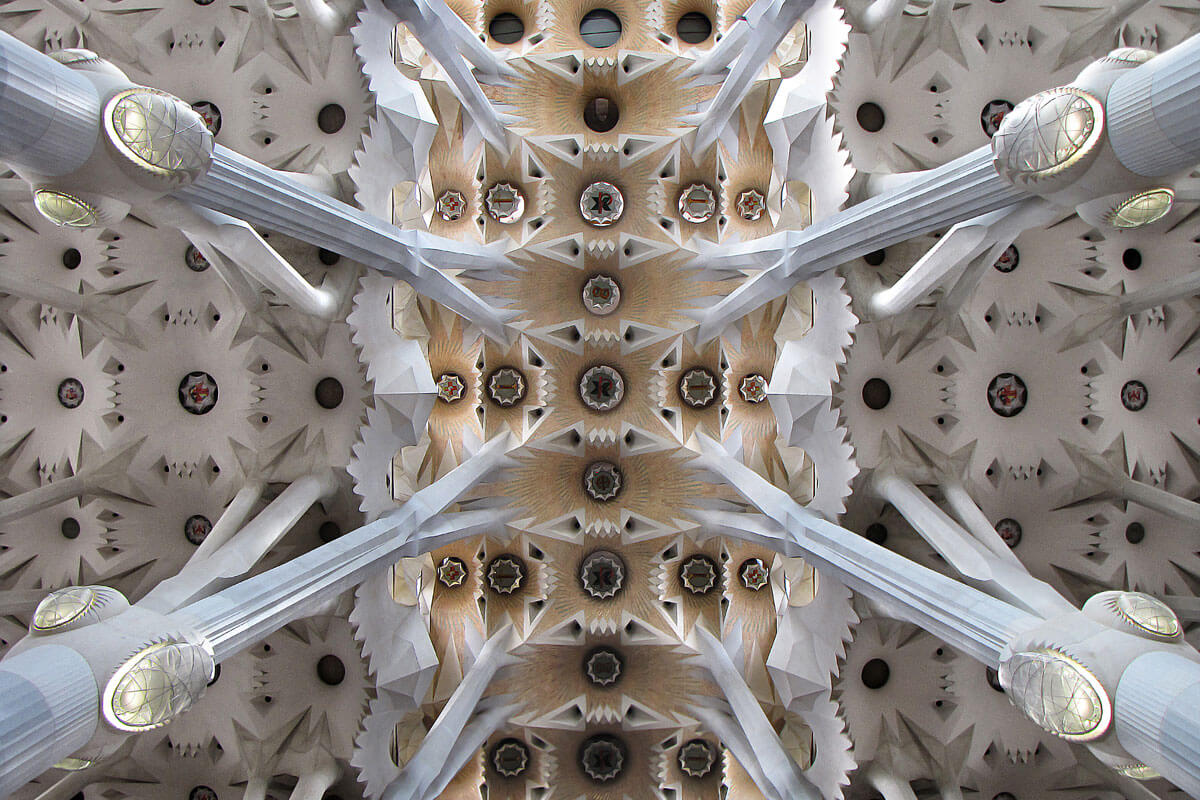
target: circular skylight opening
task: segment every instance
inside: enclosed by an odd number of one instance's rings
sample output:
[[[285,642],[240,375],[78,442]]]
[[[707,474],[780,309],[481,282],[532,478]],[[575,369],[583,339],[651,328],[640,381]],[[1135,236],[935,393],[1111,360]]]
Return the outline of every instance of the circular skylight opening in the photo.
[[[586,44],[596,48],[606,48],[616,44],[622,34],[622,23],[615,13],[607,9],[596,9],[587,13],[580,22],[580,34]]]
[[[525,29],[522,20],[513,13],[503,12],[493,17],[488,26],[488,32],[491,38],[499,44],[510,45],[520,41],[524,36]]]

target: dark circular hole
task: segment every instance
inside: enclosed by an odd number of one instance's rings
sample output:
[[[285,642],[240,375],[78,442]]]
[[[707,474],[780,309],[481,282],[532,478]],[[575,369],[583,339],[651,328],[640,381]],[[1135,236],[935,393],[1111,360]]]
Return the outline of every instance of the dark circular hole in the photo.
[[[207,682],[207,686],[210,687],[216,683],[220,677],[221,673],[221,666],[219,663],[214,665],[214,672],[212,678]]]
[[[881,410],[889,404],[891,397],[891,392],[889,384],[881,378],[871,378],[863,385],[862,396],[864,403],[873,410]]]
[[[1127,525],[1125,532],[1126,541],[1132,544],[1139,544],[1145,539],[1145,529],[1143,524],[1138,522],[1132,522]]]
[[[318,258],[321,263],[326,266],[333,266],[339,263],[341,256],[336,252],[323,248],[318,248]]]
[[[884,261],[886,257],[886,251],[883,249],[879,249],[866,254],[863,258],[866,263],[871,266],[876,267],[880,266]]]
[[[867,102],[860,105],[856,112],[856,119],[860,127],[867,132],[878,132],[884,127],[885,121],[885,115],[883,110],[877,103],[871,102]]]
[[[328,654],[320,658],[317,663],[316,668],[317,674],[320,680],[327,685],[334,686],[339,685],[345,679],[346,671],[343,662],[336,655]]]
[[[677,36],[683,41],[690,44],[698,44],[704,42],[711,36],[713,28],[711,20],[705,14],[698,12],[688,12],[679,19],[676,28]]]
[[[1132,271],[1139,269],[1142,265],[1143,261],[1142,255],[1138,249],[1134,248],[1127,248],[1122,255],[1122,262],[1125,268]]]
[[[521,19],[513,13],[503,11],[492,18],[488,26],[488,32],[491,38],[498,43],[506,45],[511,45],[521,40],[524,35],[524,25]]]
[[[67,539],[74,540],[80,535],[81,527],[78,521],[72,517],[68,517],[63,519],[60,525],[60,531],[63,537]]]
[[[867,527],[864,533],[865,538],[876,544],[882,545],[887,540],[888,532],[886,526],[880,523],[870,523]]]
[[[344,399],[344,390],[340,381],[332,377],[327,377],[322,379],[316,384],[314,392],[316,401],[323,409],[333,409],[338,407]]]
[[[598,97],[592,99],[585,105],[583,113],[584,121],[588,128],[597,132],[606,132],[612,130],[617,124],[619,120],[619,109],[615,102],[607,98]]]
[[[1004,690],[1000,682],[997,670],[990,667],[986,667],[986,678],[989,685],[992,689],[1003,694]]]
[[[75,248],[69,248],[63,252],[61,259],[63,266],[69,270],[73,270],[79,267],[82,261],[82,257],[80,251]]]
[[[331,520],[327,520],[320,525],[318,529],[318,535],[322,542],[327,543],[332,541],[338,538],[342,535],[342,531],[339,525],[335,522]]]
[[[606,48],[616,44],[622,33],[622,23],[615,13],[607,9],[596,9],[589,12],[582,18],[579,29],[581,37],[585,43],[594,48]]]
[[[317,124],[319,129],[326,134],[334,134],[341,130],[345,124],[346,120],[346,110],[340,105],[333,102],[322,107],[317,114]]]
[[[879,689],[886,685],[890,677],[890,669],[888,664],[884,660],[876,658],[869,661],[864,665],[861,674],[861,678],[862,682],[867,688],[875,690]]]

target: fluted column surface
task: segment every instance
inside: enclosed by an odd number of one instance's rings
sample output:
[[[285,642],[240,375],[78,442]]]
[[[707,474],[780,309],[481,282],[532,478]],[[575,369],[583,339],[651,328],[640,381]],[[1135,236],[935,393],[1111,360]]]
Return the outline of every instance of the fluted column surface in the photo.
[[[97,91],[85,77],[28,46],[6,33],[0,31],[0,160],[52,177],[70,173],[81,167],[90,157],[98,137],[100,109]]]
[[[1107,99],[1108,133],[1114,151],[1121,162],[1133,172],[1146,177],[1166,176],[1200,163],[1200,36],[1194,36],[1174,48],[1120,77],[1111,88]]]
[[[1117,739],[1127,751],[1162,774],[1192,797],[1200,797],[1200,664],[1177,654],[1159,651],[1142,655],[1129,664],[1118,683],[1114,702]]]
[[[83,746],[93,737],[98,721],[99,693],[93,673],[86,660],[74,650],[60,645],[43,645],[22,652],[0,663],[0,797],[5,797],[37,776],[50,764],[55,763]]]

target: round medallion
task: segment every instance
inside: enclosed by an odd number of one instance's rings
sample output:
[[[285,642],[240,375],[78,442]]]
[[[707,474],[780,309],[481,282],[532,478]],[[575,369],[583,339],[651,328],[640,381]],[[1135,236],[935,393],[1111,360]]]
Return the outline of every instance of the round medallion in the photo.
[[[588,185],[582,192],[579,203],[581,213],[586,221],[597,227],[607,227],[619,220],[623,212],[624,204],[623,197],[619,189],[611,183],[603,181],[597,181]]]
[[[465,392],[465,386],[460,376],[452,372],[446,372],[439,376],[436,383],[438,400],[448,404],[456,402],[462,398]]]
[[[490,562],[486,571],[486,579],[490,588],[497,593],[503,595],[510,595],[522,587],[526,573],[524,562],[516,556],[505,554],[497,557]]]
[[[222,117],[220,110],[214,103],[205,100],[196,102],[191,104],[191,108],[199,115],[204,124],[214,137],[217,135],[221,129]]]
[[[756,404],[764,402],[767,398],[767,388],[768,384],[766,379],[763,375],[755,373],[745,376],[742,380],[739,386],[739,391],[742,398],[749,403]]]
[[[83,384],[77,378],[66,378],[60,382],[57,388],[57,398],[61,406],[68,409],[74,409],[79,407],[83,402],[85,393]]]
[[[610,462],[601,461],[590,464],[584,472],[583,481],[584,490],[592,499],[598,502],[609,502],[618,496],[623,486],[623,476],[618,466]]]
[[[761,558],[752,558],[743,562],[739,569],[739,576],[744,587],[753,591],[758,591],[767,586],[769,582],[770,572],[768,567]]]
[[[716,751],[710,743],[702,739],[693,739],[683,745],[680,749],[678,755],[678,761],[681,771],[693,778],[703,778],[711,772],[716,762]]]
[[[746,189],[739,194],[735,204],[737,214],[743,219],[749,221],[757,221],[762,218],[766,210],[766,203],[765,196],[756,189]]]
[[[1007,546],[1014,548],[1020,543],[1023,531],[1020,523],[1016,520],[1012,518],[1004,518],[995,523],[995,529]]]
[[[1170,212],[1174,201],[1174,192],[1168,188],[1158,188],[1137,193],[1117,205],[1106,217],[1106,221],[1114,227],[1122,229],[1138,228],[1156,222]]]
[[[1026,405],[1028,395],[1025,383],[1020,377],[1012,373],[1005,372],[997,375],[991,380],[987,388],[987,396],[990,407],[997,414],[1003,417],[1012,417],[1020,413]]]
[[[716,395],[717,387],[716,378],[709,370],[701,368],[694,368],[684,373],[680,380],[679,387],[679,394],[684,403],[693,408],[700,409],[706,408],[714,402]]]
[[[683,560],[679,570],[681,584],[693,594],[700,595],[706,594],[715,588],[717,580],[717,568],[714,560],[702,555],[696,555]]]
[[[106,683],[101,703],[105,721],[119,731],[138,732],[161,727],[188,709],[202,694],[215,669],[212,653],[206,646],[185,641],[166,640],[147,645],[125,661]]]
[[[524,743],[516,739],[509,738],[503,740],[493,748],[490,759],[495,770],[505,777],[517,777],[527,769],[529,762],[529,751]]]
[[[503,224],[511,224],[516,222],[523,216],[525,205],[525,200],[520,190],[508,183],[497,183],[488,190],[485,199],[485,206],[488,214],[495,220]]]
[[[99,217],[99,210],[91,204],[66,192],[45,188],[37,188],[34,194],[35,206],[40,213],[55,225],[67,227],[84,228],[97,224]]]
[[[463,584],[467,576],[467,569],[464,561],[456,557],[444,557],[437,567],[437,580],[448,588],[453,588]]]
[[[208,261],[201,251],[194,246],[189,244],[186,249],[184,256],[185,264],[190,271],[195,272],[203,272],[207,270],[210,265]]]
[[[1112,722],[1112,704],[1098,678],[1082,664],[1065,654],[1050,648],[1015,653],[1001,664],[1001,683],[1009,687],[1009,696],[1013,703],[1043,729],[1071,741],[1091,741],[1104,735]]]
[[[692,184],[681,193],[678,200],[678,209],[680,214],[686,221],[696,224],[704,223],[713,217],[716,209],[716,200],[713,190],[704,184]]]
[[[500,367],[490,374],[487,383],[489,397],[493,402],[502,407],[512,407],[524,399],[526,392],[526,383],[523,374],[514,367]]]
[[[190,790],[188,800],[218,800],[218,795],[212,788],[205,785],[199,785],[194,787]]]
[[[993,162],[1002,176],[1014,183],[1039,183],[1062,173],[1096,154],[1103,131],[1104,108],[1097,99],[1084,91],[1071,87],[1060,87],[1039,93],[1021,102],[1005,115],[992,141]]]
[[[606,275],[597,275],[588,279],[582,290],[582,300],[585,307],[589,312],[598,316],[605,316],[616,310],[620,302],[621,294],[619,286],[614,279]]]
[[[114,148],[134,165],[147,172],[179,182],[190,182],[207,169],[213,154],[213,136],[204,119],[188,104],[165,92],[142,87],[122,91],[109,100],[104,116],[105,131]]]
[[[610,686],[618,682],[623,668],[623,660],[617,652],[609,648],[601,647],[589,652],[585,659],[584,670],[588,679],[592,684],[600,686]]]
[[[1014,108],[1014,104],[1006,100],[992,100],[983,107],[980,118],[981,126],[986,135],[991,138],[997,133],[1004,118]]]
[[[1003,252],[993,265],[996,270],[1002,273],[1010,273],[1018,267],[1020,259],[1018,250],[1015,245],[1009,245]]]
[[[1115,608],[1120,617],[1139,630],[1152,636],[1164,639],[1178,639],[1182,634],[1182,627],[1176,613],[1162,601],[1150,595],[1137,592],[1117,592],[1115,598]]]
[[[203,542],[211,532],[213,528],[213,523],[205,516],[196,514],[188,517],[184,524],[184,536],[191,544],[199,546]]]
[[[206,414],[215,407],[218,397],[218,387],[214,378],[208,373],[201,371],[193,371],[184,376],[179,385],[178,390],[179,401],[182,407],[191,414],[198,415]]]
[[[465,197],[461,192],[454,190],[447,190],[436,200],[436,211],[444,221],[455,221],[461,218],[465,212],[467,206]]]
[[[622,588],[625,576],[625,567],[619,556],[607,551],[595,551],[585,558],[580,569],[580,579],[583,589],[593,598],[602,600],[614,597]]]
[[[1133,762],[1113,767],[1115,773],[1140,781],[1151,780],[1162,776],[1156,770],[1141,762]]]
[[[1145,408],[1148,401],[1148,390],[1143,382],[1136,380],[1130,380],[1124,384],[1121,390],[1121,402],[1125,409],[1135,412],[1140,411]]]
[[[580,395],[585,405],[592,410],[605,412],[616,408],[623,400],[625,388],[623,379],[618,371],[610,366],[600,365],[588,369],[582,376],[579,386]]]
[[[613,736],[602,735],[590,738],[583,743],[580,750],[580,760],[583,771],[596,782],[605,782],[615,779],[623,770],[625,762],[625,746]]]
[[[30,629],[36,632],[50,631],[67,625],[80,618],[94,606],[97,598],[96,591],[89,587],[79,586],[71,586],[53,591],[40,601],[36,607]]]

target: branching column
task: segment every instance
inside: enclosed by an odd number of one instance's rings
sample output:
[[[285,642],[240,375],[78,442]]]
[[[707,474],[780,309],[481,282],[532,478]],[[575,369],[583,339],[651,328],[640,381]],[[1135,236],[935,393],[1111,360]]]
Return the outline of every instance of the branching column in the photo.
[[[868,541],[802,507],[787,494],[729,455],[711,438],[699,436],[697,465],[723,479],[767,518],[755,520],[752,515],[715,511],[693,512],[700,522],[715,532],[756,541],[786,555],[802,556],[820,570],[827,570],[894,616],[923,628],[988,666],[999,669],[1001,683],[1021,710],[1046,730],[1089,744],[1092,752],[1116,769],[1128,768],[1134,756],[1193,796],[1200,792],[1200,655],[1182,639],[1182,632],[1167,608],[1151,597],[1120,592],[1102,593],[1091,598],[1080,611],[1036,616],[924,567]],[[1075,699],[1064,706],[1061,691]]]
[[[90,759],[111,753],[128,733],[155,727],[187,710],[202,694],[216,664],[291,622],[310,615],[354,585],[405,556],[418,555],[460,538],[476,535],[505,521],[504,514],[492,509],[440,515],[481,480],[507,465],[512,436],[506,433],[489,441],[473,456],[388,515],[298,558],[168,614],[129,604],[119,593],[106,587],[68,587],[51,596],[55,603],[71,601],[71,593],[92,592],[82,611],[64,619],[52,606],[31,635],[17,643],[0,666],[0,688],[6,700],[0,707],[0,796],[87,745]],[[120,678],[131,670],[144,670],[148,681],[158,680],[171,687],[165,700],[160,693],[126,696],[118,691]],[[274,524],[304,502],[290,497],[277,508],[264,511]],[[174,655],[162,661],[155,655],[159,647],[173,648]],[[321,492],[320,480],[311,487],[301,484],[296,493]],[[102,713],[106,725],[97,725]]]
[[[382,795],[383,800],[431,800],[438,797],[471,756],[476,754],[485,741],[516,712],[517,706],[500,699],[483,697],[498,670],[516,660],[508,652],[516,643],[515,631],[510,623],[492,635],[485,644],[426,735],[417,751],[404,767],[399,777],[385,788]]]

